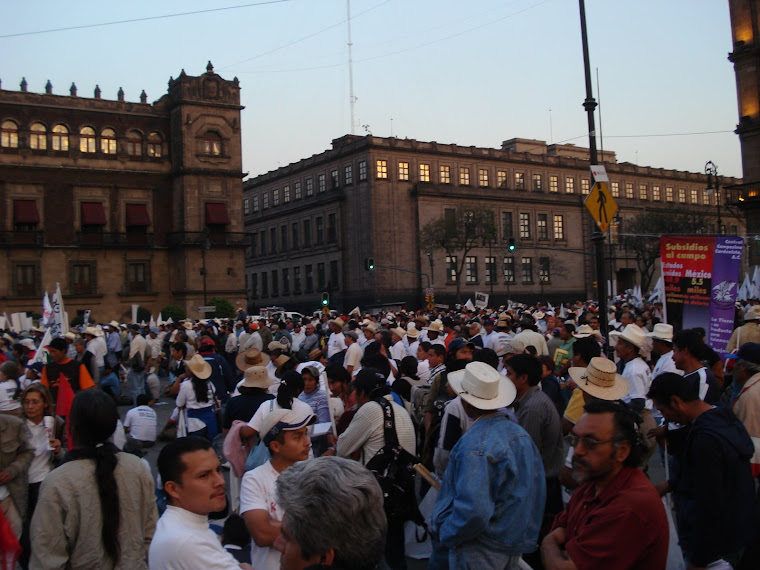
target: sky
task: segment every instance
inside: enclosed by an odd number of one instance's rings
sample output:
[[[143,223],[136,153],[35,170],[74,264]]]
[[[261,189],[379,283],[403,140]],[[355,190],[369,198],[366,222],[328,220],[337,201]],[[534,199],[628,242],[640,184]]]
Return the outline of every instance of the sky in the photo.
[[[23,76],[33,92],[42,92],[49,79],[56,94],[66,94],[74,81],[81,96],[91,96],[96,83],[106,99],[114,99],[122,86],[127,100],[137,101],[143,88],[152,102],[165,94],[170,76],[203,74],[209,60],[224,79],[240,78],[244,169],[251,177],[326,150],[332,140],[351,132],[346,0],[178,0],[114,2],[36,0],[32,2],[3,2],[0,8],[0,77],[3,89],[17,90]],[[350,0],[356,133],[497,148],[506,140],[517,137],[588,146],[578,0]],[[585,0],[594,94],[600,104],[599,146],[617,152],[617,161],[701,173],[707,160],[715,162],[721,175],[741,177],[740,144],[734,132],[738,120],[734,68],[726,58],[732,47],[728,0]]]

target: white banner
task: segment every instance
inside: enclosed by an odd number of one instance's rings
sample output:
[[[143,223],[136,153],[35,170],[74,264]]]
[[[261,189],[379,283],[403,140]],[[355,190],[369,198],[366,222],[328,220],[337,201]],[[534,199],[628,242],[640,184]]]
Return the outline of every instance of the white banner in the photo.
[[[53,321],[51,325],[51,338],[62,337],[68,330],[68,323],[65,317],[65,313],[62,295],[59,282],[56,285],[56,290],[52,301]]]
[[[46,327],[50,325],[51,320],[53,313],[51,303],[46,290],[43,297],[43,313],[41,325]]]
[[[27,364],[27,366],[39,362],[45,365],[48,361],[47,357],[49,353],[45,347],[49,345],[53,338],[51,332],[53,327],[48,327],[46,330],[44,335],[33,359],[30,360]]]
[[[91,310],[85,310],[83,316],[83,323],[86,328],[89,322],[89,318],[90,316]]]
[[[479,308],[485,308],[488,306],[489,296],[490,294],[476,291],[475,294],[475,306]]]

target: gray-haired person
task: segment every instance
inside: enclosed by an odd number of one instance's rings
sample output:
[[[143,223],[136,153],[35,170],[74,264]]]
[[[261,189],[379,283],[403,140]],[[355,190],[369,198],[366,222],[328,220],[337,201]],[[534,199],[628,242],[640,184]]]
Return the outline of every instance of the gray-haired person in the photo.
[[[310,567],[328,567],[358,570],[369,570],[377,568],[383,558],[386,528],[382,491],[373,474],[357,462],[337,457],[322,457],[297,463],[282,473],[277,480],[277,500],[284,511],[280,536],[273,545],[282,552],[281,570],[292,570]]]

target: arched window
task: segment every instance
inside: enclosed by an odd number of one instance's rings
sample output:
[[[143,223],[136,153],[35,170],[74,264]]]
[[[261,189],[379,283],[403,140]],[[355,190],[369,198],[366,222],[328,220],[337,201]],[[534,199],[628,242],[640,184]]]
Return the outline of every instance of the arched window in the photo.
[[[83,153],[92,153],[96,152],[96,134],[94,129],[90,127],[83,127],[80,131],[80,151]]]
[[[162,139],[160,135],[155,132],[151,132],[148,137],[147,148],[147,152],[148,156],[157,158],[162,156]]]
[[[114,130],[110,128],[105,128],[101,133],[101,152],[104,154],[116,154],[116,134]]]
[[[37,150],[45,150],[47,147],[47,133],[45,125],[41,123],[35,123],[31,125],[30,132],[30,148]]]
[[[128,132],[127,139],[127,151],[129,156],[138,157],[142,156],[142,144],[143,142],[141,132],[134,130]]]
[[[5,120],[0,128],[0,145],[4,148],[18,148],[18,126],[13,120]]]
[[[222,156],[222,140],[220,135],[214,131],[209,131],[204,136],[202,140],[202,153],[207,155],[218,156]]]
[[[69,151],[69,131],[64,125],[58,124],[53,127],[52,132],[52,147],[54,151]]]

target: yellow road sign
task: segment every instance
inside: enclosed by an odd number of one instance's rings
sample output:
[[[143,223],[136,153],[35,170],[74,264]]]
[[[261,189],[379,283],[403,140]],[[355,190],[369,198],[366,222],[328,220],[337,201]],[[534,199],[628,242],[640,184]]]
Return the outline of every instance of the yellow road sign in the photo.
[[[435,306],[436,305],[432,302],[428,302],[426,306],[427,310],[431,311],[434,310]]]
[[[608,182],[596,182],[590,192],[585,201],[585,205],[591,214],[600,230],[603,234],[607,230],[618,210],[618,206],[610,192]]]
[[[322,313],[324,314],[328,314],[330,311],[329,307],[326,306],[322,308]]]

